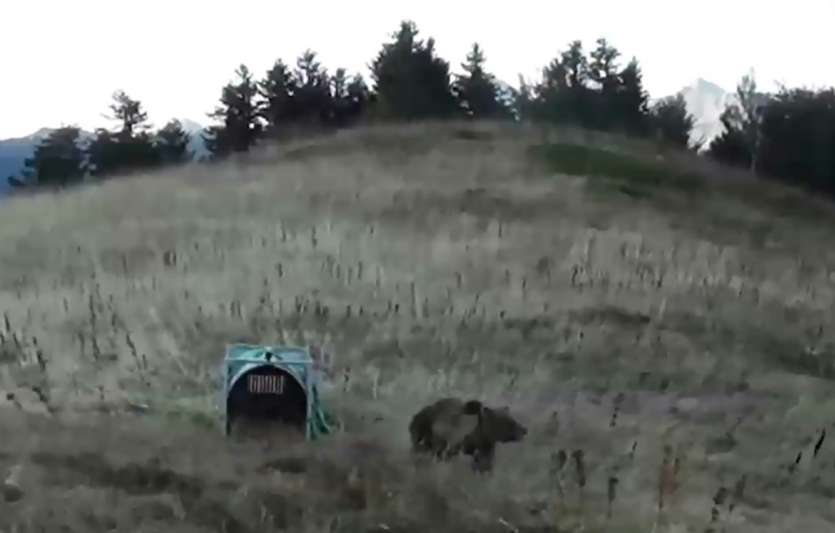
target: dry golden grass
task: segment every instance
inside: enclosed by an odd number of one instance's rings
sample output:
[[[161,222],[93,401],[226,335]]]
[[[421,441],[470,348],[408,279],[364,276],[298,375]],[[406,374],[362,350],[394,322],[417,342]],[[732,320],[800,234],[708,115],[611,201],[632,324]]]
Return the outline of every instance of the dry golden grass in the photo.
[[[835,277],[833,212],[818,201],[671,153],[659,164],[652,147],[578,132],[544,132],[521,126],[433,125],[370,128],[260,151],[240,161],[187,167],[176,172],[117,180],[68,193],[11,200],[0,206],[0,477],[15,470],[0,509],[0,531],[497,531],[829,531],[835,524],[835,452],[820,430],[832,427],[834,365],[832,312]],[[341,432],[320,441],[281,449],[227,441],[219,430],[220,366],[225,343],[238,341],[321,345],[326,406],[341,420]],[[531,431],[524,442],[498,446],[495,471],[486,478],[471,473],[465,458],[441,465],[422,465],[408,455],[408,420],[421,405],[447,394],[477,397],[491,404],[510,406]],[[657,182],[636,197],[630,183],[561,174],[530,150],[535,144],[569,142],[627,150],[676,173],[692,171],[703,186],[696,192]]]

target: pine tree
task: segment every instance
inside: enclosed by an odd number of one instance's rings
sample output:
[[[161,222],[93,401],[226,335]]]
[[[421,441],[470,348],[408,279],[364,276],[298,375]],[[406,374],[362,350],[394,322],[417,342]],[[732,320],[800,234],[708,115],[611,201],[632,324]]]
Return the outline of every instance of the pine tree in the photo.
[[[730,165],[748,167],[752,172],[756,172],[757,162],[757,155],[759,151],[760,135],[763,107],[767,102],[767,96],[757,91],[753,72],[742,77],[736,88],[737,102],[729,104],[720,116],[720,120],[723,126],[723,132],[712,140],[709,149],[709,154],[716,159]]]
[[[92,175],[102,177],[117,171],[124,166],[123,154],[119,142],[119,135],[104,128],[98,128],[95,132],[92,140],[86,150],[89,170]]]
[[[308,49],[297,59],[296,68],[293,73],[294,99],[294,110],[295,120],[309,127],[326,121],[330,113],[331,101],[331,90],[329,77],[327,71],[318,61],[316,52]]]
[[[207,134],[202,135],[206,147],[214,159],[236,152],[246,152],[255,144],[262,134],[263,128],[260,118],[262,111],[260,103],[256,99],[258,88],[248,68],[242,64],[236,71],[237,81],[224,86],[220,100],[221,104],[208,116],[222,122],[221,124],[209,127]]]
[[[188,146],[190,141],[190,136],[183,128],[179,120],[173,119],[157,132],[155,145],[160,162],[164,164],[180,164],[192,159],[193,153],[188,150]]]
[[[148,118],[147,113],[142,109],[142,105],[140,101],[130,98],[125,92],[120,90],[114,93],[113,98],[114,102],[109,106],[113,114],[112,119],[117,121],[121,124],[121,128],[119,132],[120,136],[126,138],[131,138],[136,134],[146,131],[149,127],[147,122]]]
[[[690,137],[695,121],[694,117],[687,111],[686,102],[683,95],[680,93],[674,96],[665,98],[659,101],[652,107],[651,114],[652,126],[658,138],[664,142],[680,148],[688,148],[690,144]]]
[[[716,160],[729,165],[749,168],[753,166],[753,154],[748,141],[740,125],[742,121],[739,108],[735,105],[727,105],[720,116],[720,121],[722,125],[722,132],[709,143],[708,155]]]
[[[752,173],[756,173],[757,154],[759,149],[761,120],[762,120],[762,106],[765,102],[764,96],[758,93],[753,71],[749,75],[744,75],[737,88],[741,121],[739,125],[751,155],[750,169]]]
[[[295,105],[296,81],[287,65],[282,60],[277,60],[262,81],[258,82],[258,91],[263,100],[263,104],[260,110],[260,116],[265,120],[267,133],[271,135],[277,134],[282,126],[286,125],[295,120],[297,113]]]
[[[618,60],[620,53],[615,47],[611,46],[605,38],[599,38],[597,42],[597,47],[590,53],[591,59],[588,63],[588,77],[593,85],[594,91],[589,98],[591,109],[589,115],[592,124],[586,124],[597,129],[609,130],[617,124],[616,106],[617,94],[620,83]]]
[[[576,40],[570,43],[568,49],[561,54],[561,63],[565,71],[568,88],[579,92],[587,86],[586,84],[590,77],[590,73],[588,61],[583,52],[582,41]]]
[[[597,48],[591,52],[591,60],[588,64],[588,76],[593,81],[602,89],[604,93],[608,91],[614,91],[618,85],[618,67],[617,60],[621,54],[615,47],[611,46],[605,38],[599,38],[597,41]]]
[[[453,87],[455,94],[463,108],[466,116],[473,118],[507,118],[511,116],[509,108],[504,101],[500,100],[500,91],[495,78],[491,73],[485,71],[484,66],[486,59],[482,50],[478,43],[474,43],[466,58],[466,62],[461,65],[466,74],[458,76]]]
[[[328,119],[329,124],[338,127],[345,127],[355,123],[366,109],[369,99],[369,91],[361,75],[356,74],[349,81],[345,69],[339,68],[331,79],[331,100],[330,113]]]
[[[619,82],[614,98],[613,111],[615,123],[620,125],[626,133],[637,136],[645,136],[649,134],[650,127],[649,114],[649,96],[643,85],[643,75],[637,59],[633,57],[624,69],[618,74]]]
[[[584,55],[581,41],[576,40],[569,43],[568,48],[562,52],[545,67],[542,80],[536,89],[536,106],[538,118],[551,122],[587,126],[591,125],[594,114],[592,92],[589,87],[590,75],[588,60]]]
[[[81,181],[84,176],[84,153],[80,145],[80,129],[74,126],[68,126],[55,129],[37,145],[32,156],[24,161],[23,175],[21,180],[11,179],[8,181],[14,185],[35,186],[64,187]]]
[[[757,169],[760,174],[799,184],[812,190],[835,195],[835,88],[816,90],[802,88],[782,89],[764,104],[760,104],[761,117],[760,142],[757,157]]]
[[[348,85],[347,90],[348,99],[358,104],[362,104],[368,101],[370,94],[369,89],[363,77],[359,74],[355,74],[351,79]]]
[[[496,87],[497,89],[496,98],[498,103],[503,107],[505,111],[504,115],[499,114],[499,116],[513,121],[517,121],[520,119],[520,115],[518,111],[517,104],[520,100],[519,94],[521,89],[517,89],[508,84],[497,81]]]
[[[118,128],[114,133],[104,129],[98,129],[87,151],[89,166],[92,173],[97,176],[103,176],[151,167],[159,163],[159,159],[150,133],[147,113],[143,110],[141,102],[130,97],[123,91],[116,91],[109,109],[114,113],[110,118],[118,124]]]
[[[418,31],[416,25],[410,21],[403,21],[398,32],[393,35],[393,42],[385,43],[371,65],[372,78],[380,112],[385,117],[398,119],[411,120],[434,118],[449,118],[456,114],[458,107],[450,86],[449,64],[435,54],[434,41],[431,37],[425,43],[417,39]]]
[[[536,88],[521,75],[519,75],[518,80],[519,84],[519,88],[512,93],[512,107],[516,120],[528,121],[532,121],[539,118],[539,113],[538,102],[535,96]]]
[[[570,104],[568,73],[565,66],[560,58],[554,58],[543,70],[541,82],[531,91],[532,97],[529,107],[535,119],[556,123],[572,122],[574,115]],[[525,91],[524,85],[520,90]]]

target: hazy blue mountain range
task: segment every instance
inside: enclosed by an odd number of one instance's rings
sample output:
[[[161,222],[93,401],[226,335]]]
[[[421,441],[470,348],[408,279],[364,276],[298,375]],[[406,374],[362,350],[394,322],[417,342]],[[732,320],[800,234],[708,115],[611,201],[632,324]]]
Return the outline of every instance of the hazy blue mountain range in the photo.
[[[19,176],[24,164],[24,160],[32,155],[37,144],[51,132],[52,128],[42,128],[29,135],[23,137],[0,140],[0,196],[9,190],[8,176]],[[180,119],[184,130],[191,135],[189,149],[194,152],[196,160],[207,154],[201,136],[205,128],[193,120],[185,119]],[[87,131],[82,131],[82,139],[84,143],[91,138],[93,134]]]
[[[38,142],[48,134],[50,130],[45,127],[32,134],[24,137],[0,140],[0,196],[9,188],[8,177],[14,175],[18,175],[23,166],[24,160],[31,155]]]

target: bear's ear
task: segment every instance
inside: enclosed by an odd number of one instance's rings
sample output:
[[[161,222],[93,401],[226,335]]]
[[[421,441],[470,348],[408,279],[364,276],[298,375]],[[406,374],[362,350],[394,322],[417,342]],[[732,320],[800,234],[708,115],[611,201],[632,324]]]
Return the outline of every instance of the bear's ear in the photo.
[[[464,413],[470,415],[479,415],[483,412],[484,406],[480,401],[476,400],[469,400],[464,404],[463,409]]]

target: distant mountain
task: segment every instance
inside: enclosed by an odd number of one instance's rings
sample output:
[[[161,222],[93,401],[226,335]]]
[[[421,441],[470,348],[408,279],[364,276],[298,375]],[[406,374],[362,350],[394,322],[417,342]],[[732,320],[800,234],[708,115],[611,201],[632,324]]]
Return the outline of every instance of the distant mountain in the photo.
[[[202,136],[206,129],[205,127],[194,121],[189,119],[179,119],[183,128],[190,136],[190,141],[188,149],[194,153],[194,159],[198,160],[202,157],[208,155],[208,152],[205,147]]]
[[[683,95],[687,104],[688,111],[693,115],[696,121],[691,137],[695,140],[703,138],[707,144],[715,137],[722,133],[723,127],[720,120],[720,116],[727,106],[738,103],[738,98],[735,92],[729,92],[718,85],[700,78],[680,91]]]
[[[199,160],[204,156],[208,155],[208,151],[205,147],[201,134],[205,133],[207,128],[193,120],[186,118],[178,118],[184,131],[190,135],[190,141],[187,149],[194,153],[193,157],[195,161]]]
[[[51,132],[53,128],[42,128],[29,135],[23,137],[0,140],[0,196],[6,194],[9,188],[8,181],[8,176],[19,176],[24,164],[24,160],[32,155],[37,144]],[[194,154],[195,160],[199,159],[207,154],[201,135],[206,129],[198,123],[189,119],[180,119],[183,129],[191,136],[189,148]],[[82,141],[86,142],[94,135],[90,132],[82,131]]]
[[[737,103],[738,99],[735,93],[727,91],[715,83],[699,78],[676,93],[682,94],[685,100],[688,112],[695,118],[695,124],[691,134],[691,141],[705,140],[704,148],[707,148],[708,143],[715,137],[722,133],[723,127],[719,118],[727,105]]]
[[[23,168],[24,160],[32,155],[35,147],[40,141],[48,135],[51,130],[47,128],[42,128],[32,134],[23,137],[0,140],[0,195],[3,195],[9,189],[8,176],[18,176]]]

